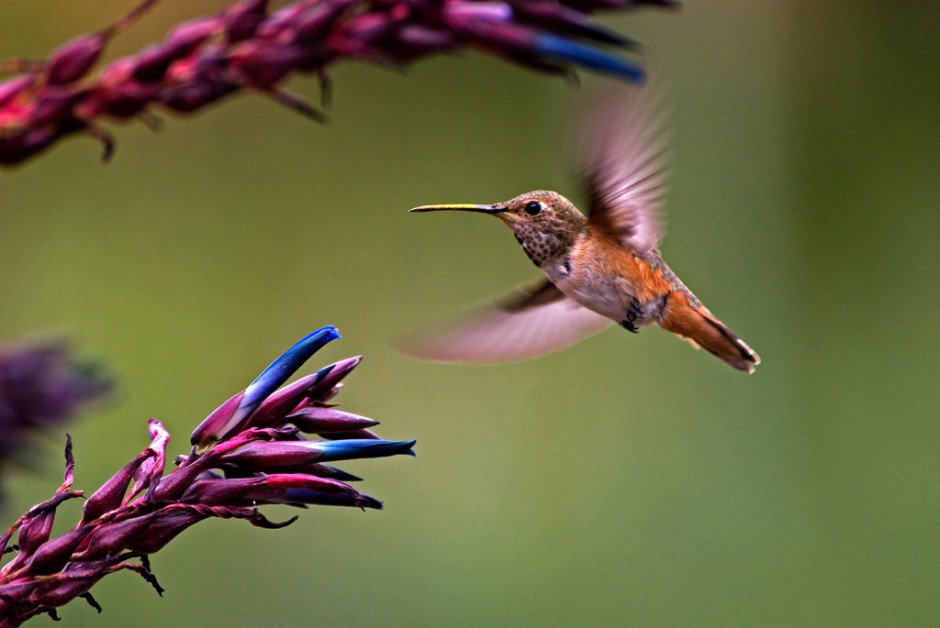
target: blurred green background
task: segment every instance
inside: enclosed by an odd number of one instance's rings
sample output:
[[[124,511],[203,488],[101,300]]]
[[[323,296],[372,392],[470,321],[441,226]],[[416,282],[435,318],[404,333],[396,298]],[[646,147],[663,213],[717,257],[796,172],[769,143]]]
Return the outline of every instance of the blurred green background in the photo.
[[[165,598],[130,573],[110,576],[93,590],[105,612],[99,616],[79,600],[60,612],[70,625],[935,625],[940,622],[940,380],[937,272],[940,242],[940,3],[766,3],[689,1],[681,13],[642,12],[605,20],[644,43],[647,58],[668,81],[676,148],[665,257],[688,285],[765,359],[750,378],[658,330],[605,333],[565,352],[527,363],[475,368],[418,363],[388,348],[395,338],[537,275],[506,230],[495,221],[470,215],[408,216],[408,207],[431,202],[493,202],[539,186],[574,193],[559,144],[573,88],[478,54],[435,59],[400,73],[362,64],[338,66],[330,125],[319,127],[257,96],[241,97],[190,119],[169,118],[158,135],[138,124],[116,128],[117,154],[104,166],[93,141],[72,139],[21,168],[0,172],[0,337],[65,333],[88,355],[103,358],[120,381],[114,405],[73,425],[78,487],[92,489],[146,445],[146,418],[160,417],[176,438],[170,450],[183,453],[194,425],[301,335],[323,324],[337,324],[345,338],[324,350],[305,371],[349,355],[367,354],[341,397],[345,409],[380,419],[386,438],[418,438],[418,458],[365,461],[345,466],[366,478],[361,489],[385,501],[385,512],[314,508],[284,531],[264,531],[231,520],[201,523],[152,558]],[[16,0],[0,9],[0,56],[47,54],[56,44],[122,14],[131,3]],[[8,473],[4,521],[50,494],[61,479],[61,436],[42,442],[32,470]],[[180,19],[218,10],[224,2],[165,2],[114,44],[115,55],[155,40]],[[315,97],[313,80],[291,86]]]

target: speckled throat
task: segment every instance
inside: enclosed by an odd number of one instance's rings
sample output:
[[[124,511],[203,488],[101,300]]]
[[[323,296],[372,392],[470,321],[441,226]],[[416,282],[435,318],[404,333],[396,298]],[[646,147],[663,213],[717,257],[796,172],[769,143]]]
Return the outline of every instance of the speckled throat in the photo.
[[[527,223],[516,224],[511,227],[515,237],[525,252],[536,266],[541,267],[548,261],[566,254],[574,243],[578,230],[573,228],[569,222],[555,217],[545,217],[538,225]]]

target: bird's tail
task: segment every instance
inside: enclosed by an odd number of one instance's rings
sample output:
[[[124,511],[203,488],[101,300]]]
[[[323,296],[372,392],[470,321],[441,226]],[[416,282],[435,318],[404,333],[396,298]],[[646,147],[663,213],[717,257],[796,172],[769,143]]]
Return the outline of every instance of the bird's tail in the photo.
[[[734,368],[751,374],[760,362],[760,358],[747,344],[728,329],[722,322],[716,319],[701,303],[694,307],[690,304],[688,297],[679,290],[670,294],[663,312],[661,327],[687,339],[695,345],[703,347]]]

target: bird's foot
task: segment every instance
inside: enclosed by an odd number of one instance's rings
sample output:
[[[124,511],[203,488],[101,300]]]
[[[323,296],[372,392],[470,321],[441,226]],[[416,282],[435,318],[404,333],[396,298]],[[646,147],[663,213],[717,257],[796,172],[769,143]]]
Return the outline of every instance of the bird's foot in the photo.
[[[635,298],[631,298],[629,309],[624,320],[620,324],[627,330],[633,333],[638,333],[639,329],[634,323],[641,317],[643,313],[641,309],[640,304]]]

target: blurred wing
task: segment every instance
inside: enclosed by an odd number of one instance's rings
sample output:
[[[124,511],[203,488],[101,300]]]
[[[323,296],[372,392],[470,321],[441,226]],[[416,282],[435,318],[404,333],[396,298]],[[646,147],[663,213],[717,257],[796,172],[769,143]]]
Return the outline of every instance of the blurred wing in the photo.
[[[563,349],[608,327],[613,321],[582,306],[566,296],[549,281],[545,280],[526,287],[505,299],[487,307],[471,310],[450,323],[422,333],[401,347],[403,351],[421,359],[441,362],[488,363],[522,360]]]
[[[617,237],[625,247],[641,252],[654,249],[665,234],[664,212],[667,174],[667,143],[660,115],[656,113],[648,93],[651,87],[637,86],[620,86],[598,98],[585,110],[583,123],[578,136],[576,153],[583,182],[589,201],[590,224]]]

